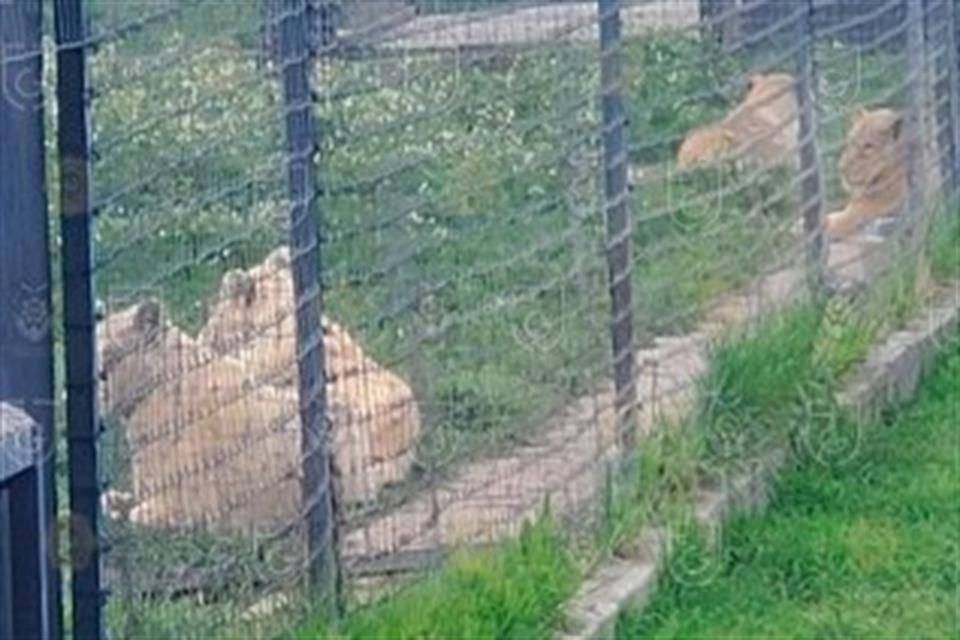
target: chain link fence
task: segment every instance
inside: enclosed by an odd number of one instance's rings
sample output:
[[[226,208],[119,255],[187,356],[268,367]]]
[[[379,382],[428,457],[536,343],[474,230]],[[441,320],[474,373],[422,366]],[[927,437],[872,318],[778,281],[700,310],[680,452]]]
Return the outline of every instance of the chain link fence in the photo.
[[[908,271],[911,292],[927,291],[958,228],[957,9],[951,1],[610,0],[557,2],[518,0],[137,0],[58,0],[44,46],[48,173],[60,198],[54,220],[61,237],[71,474],[70,509],[84,517],[100,555],[71,574],[76,632],[102,628],[119,637],[263,636],[293,625],[318,592],[350,607],[434,566],[456,547],[497,543],[548,507],[574,533],[597,530],[613,467],[668,421],[689,414],[715,339],[809,297],[845,300],[844,314],[876,315]]]

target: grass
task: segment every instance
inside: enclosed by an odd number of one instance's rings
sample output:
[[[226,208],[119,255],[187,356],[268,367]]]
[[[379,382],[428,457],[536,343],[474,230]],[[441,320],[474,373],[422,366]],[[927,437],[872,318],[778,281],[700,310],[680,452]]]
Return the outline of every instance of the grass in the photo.
[[[389,638],[393,640],[438,640],[455,637],[474,638],[520,638],[543,637],[562,604],[575,590],[580,570],[569,552],[563,537],[548,516],[523,530],[517,539],[493,551],[479,552],[472,550],[456,556],[439,572],[417,583],[380,604],[354,614],[339,625],[314,623],[295,635],[304,640]]]
[[[624,484],[612,483],[600,545],[614,553],[630,553],[631,544],[642,527],[660,523],[687,520],[689,506],[695,490],[716,481],[719,472],[727,472],[778,444],[785,445],[795,430],[798,412],[811,400],[821,400],[830,388],[823,360],[817,354],[823,350],[825,312],[822,307],[811,305],[792,309],[746,327],[711,348],[706,374],[698,381],[694,405],[690,414],[677,422],[662,424],[635,454],[634,474]]]
[[[847,637],[851,638],[912,637],[939,638],[955,637],[960,623],[956,611],[960,483],[958,476],[957,385],[960,380],[960,342],[949,343],[935,372],[922,383],[917,400],[882,423],[854,431],[858,437],[844,457],[831,460],[807,454],[796,470],[781,479],[773,503],[766,516],[740,516],[724,529],[722,545],[710,549],[695,538],[688,539],[684,555],[717,566],[714,579],[697,584],[673,573],[667,575],[645,613],[625,613],[617,624],[616,637],[623,639]]]
[[[932,274],[937,280],[955,279],[960,276],[960,200],[954,198],[953,202],[947,202],[935,212],[930,236],[931,240],[930,249],[930,266]]]

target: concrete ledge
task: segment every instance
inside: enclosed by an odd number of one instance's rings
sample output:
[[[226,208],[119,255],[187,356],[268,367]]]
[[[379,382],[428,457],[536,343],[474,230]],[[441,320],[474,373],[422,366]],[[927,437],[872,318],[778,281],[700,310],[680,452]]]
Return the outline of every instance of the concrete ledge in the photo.
[[[840,406],[868,419],[875,416],[886,407],[912,398],[922,375],[930,366],[944,342],[957,334],[960,324],[960,287],[955,286],[942,292],[901,330],[891,334],[873,348],[850,382],[836,397]],[[658,576],[669,560],[670,532],[662,529],[646,529],[639,535],[642,551],[637,559],[613,559],[600,565],[584,583],[564,611],[564,627],[557,637],[566,639],[611,637],[619,614],[626,607],[643,608],[655,591]],[[736,512],[762,510],[766,508],[775,476],[790,459],[785,447],[769,451],[742,473],[727,481],[721,489],[699,492],[694,501],[694,515],[699,525],[710,531],[716,531],[725,519]]]

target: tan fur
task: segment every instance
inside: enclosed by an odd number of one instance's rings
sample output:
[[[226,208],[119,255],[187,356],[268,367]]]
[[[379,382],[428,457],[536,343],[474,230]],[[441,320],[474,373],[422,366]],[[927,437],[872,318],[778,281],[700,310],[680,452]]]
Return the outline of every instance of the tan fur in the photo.
[[[783,73],[752,74],[748,80],[746,93],[740,104],[721,120],[691,131],[680,146],[677,155],[677,166],[682,169],[712,165],[729,160],[741,160],[764,169],[797,162],[798,111],[795,93],[795,80],[792,75]]]
[[[885,108],[870,110],[860,108],[855,114],[839,163],[842,184],[849,197],[846,205],[843,209],[828,214],[825,224],[826,231],[832,239],[845,239],[856,233],[867,223],[876,219],[897,214],[905,203],[908,188],[906,166],[905,122],[902,114],[894,110]]]
[[[289,254],[285,248],[270,253],[263,262],[248,271],[232,270],[225,274],[206,323],[199,333],[198,340],[219,353],[236,356],[243,360],[260,382],[285,386],[295,385],[297,371],[293,355],[296,338],[296,319],[294,313],[294,294],[292,278],[289,274]]]
[[[105,411],[123,419],[132,452],[131,520],[145,525],[237,530],[256,526],[270,527],[294,521],[300,508],[301,435],[298,404],[292,281],[287,251],[281,248],[248,272],[232,271],[226,275],[209,321],[196,340],[172,326],[158,301],[151,299],[107,317],[98,328],[101,362],[106,375],[102,386]],[[327,392],[333,427],[333,457],[339,476],[339,498],[345,502],[370,501],[384,485],[403,479],[412,465],[421,419],[411,390],[401,379],[368,357],[343,327],[324,318],[323,327],[328,376]],[[107,498],[108,508],[125,500],[119,493]]]
[[[371,500],[385,484],[402,480],[412,465],[415,445],[421,429],[420,416],[412,391],[404,381],[369,357],[343,328],[327,318],[322,318],[328,378],[327,393],[334,424],[334,461],[340,476],[342,499],[348,502]],[[207,324],[201,331],[199,339],[221,353],[236,354],[255,378],[294,389],[297,381],[296,344],[293,285],[288,250],[281,248],[271,253],[264,261],[247,272],[235,271],[226,276]]]
[[[149,300],[109,316],[98,329],[108,391],[136,389],[137,402],[105,403],[106,412],[120,410],[130,448],[132,485],[130,520],[149,526],[203,527],[209,530],[271,528],[295,521],[300,504],[299,465],[300,436],[296,394],[266,387],[256,387],[241,360],[218,355],[171,325],[157,300]],[[111,494],[106,503],[117,502],[118,494]]]
[[[151,526],[200,527],[210,530],[272,530],[297,521],[301,504],[300,467],[300,434],[296,395],[268,387],[250,388],[244,384],[245,373],[240,362],[220,358],[207,365],[189,370],[181,379],[158,388],[133,414],[127,424],[132,453],[133,491],[139,504],[129,514],[132,521]]]
[[[186,358],[198,355],[195,341],[170,323],[162,306],[158,300],[151,298],[111,314],[98,323],[96,331],[99,363],[103,378],[99,386],[100,411],[112,417],[128,418],[137,406],[154,389],[165,381],[177,379],[186,366]]]

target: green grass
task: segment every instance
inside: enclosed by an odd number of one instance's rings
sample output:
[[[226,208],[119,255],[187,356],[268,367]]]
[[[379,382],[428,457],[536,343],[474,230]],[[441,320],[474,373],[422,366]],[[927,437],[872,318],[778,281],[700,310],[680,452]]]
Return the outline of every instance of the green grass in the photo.
[[[930,265],[933,276],[940,280],[960,278],[960,200],[955,199],[952,203],[946,203],[936,211],[930,234]]]
[[[561,534],[548,517],[524,529],[516,540],[489,551],[470,551],[453,557],[443,569],[370,609],[357,611],[338,625],[314,623],[295,635],[302,639],[336,638],[340,639],[441,640],[449,638],[520,638],[543,637],[563,602],[574,592],[579,576],[579,568],[571,555]]]
[[[712,456],[727,461],[745,454],[744,446],[752,448],[770,443],[769,438],[780,436],[790,423],[791,412],[802,398],[806,387],[823,381],[823,374],[814,355],[824,316],[822,310],[811,306],[794,309],[761,321],[755,326],[723,343],[712,352],[707,373],[699,382],[701,401],[693,420],[703,432]]]
[[[869,638],[955,638],[960,624],[957,612],[960,512],[957,393],[960,376],[960,342],[949,343],[936,371],[922,383],[917,400],[883,423],[860,427],[846,456],[826,462],[822,456],[803,456],[798,468],[781,479],[773,504],[765,516],[740,516],[725,528],[721,545],[709,549],[696,539],[688,540],[684,555],[716,564],[716,577],[697,584],[676,573],[668,573],[648,609],[643,613],[628,612],[618,621],[617,638],[797,638],[820,637]]]

